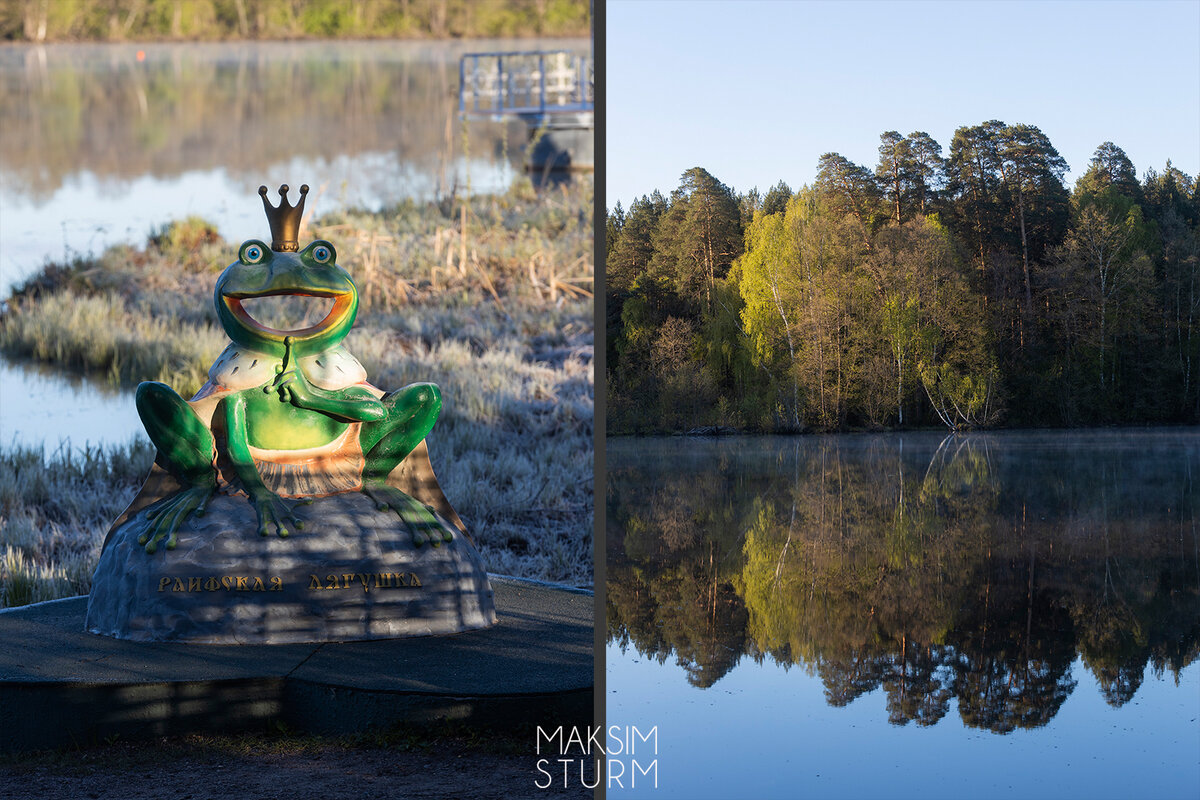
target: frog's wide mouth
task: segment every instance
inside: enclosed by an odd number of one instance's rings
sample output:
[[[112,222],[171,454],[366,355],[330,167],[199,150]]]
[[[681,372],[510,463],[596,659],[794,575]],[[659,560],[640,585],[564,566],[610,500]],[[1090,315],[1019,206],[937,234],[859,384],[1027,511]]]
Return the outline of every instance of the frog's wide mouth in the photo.
[[[303,339],[318,335],[334,327],[345,315],[353,304],[354,298],[352,293],[338,293],[314,291],[275,291],[262,293],[244,294],[221,294],[221,300],[239,324],[266,337],[282,339],[285,335]],[[255,301],[267,298],[296,298],[300,300],[300,305],[318,308],[317,314],[332,303],[328,311],[316,322],[312,324],[301,322],[299,327],[293,329],[274,327],[259,321],[245,307],[245,301]],[[314,315],[309,308],[304,315],[306,321]]]

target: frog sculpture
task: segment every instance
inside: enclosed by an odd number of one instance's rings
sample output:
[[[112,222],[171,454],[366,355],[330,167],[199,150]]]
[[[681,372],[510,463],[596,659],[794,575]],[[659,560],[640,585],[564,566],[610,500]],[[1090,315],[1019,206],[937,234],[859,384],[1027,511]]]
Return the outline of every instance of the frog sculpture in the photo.
[[[218,319],[232,341],[209,370],[207,383],[188,401],[162,382],[143,382],[136,391],[136,408],[158,453],[145,485],[108,532],[89,595],[87,631],[132,640],[227,644],[339,641],[453,633],[489,627],[497,622],[491,587],[483,561],[434,477],[425,440],[441,411],[441,391],[432,383],[416,383],[388,394],[367,382],[365,370],[343,344],[359,309],[357,289],[329,241],[317,240],[300,249],[298,235],[307,185],[293,207],[284,184],[277,207],[259,190],[270,223],[272,243],[248,240],[216,281],[214,297]],[[319,321],[282,331],[254,319],[252,298],[292,296],[331,306]]]
[[[412,532],[414,544],[449,542],[453,534],[433,517],[429,508],[387,482],[388,474],[423,441],[440,413],[441,397],[437,385],[421,382],[387,394],[366,382],[366,371],[342,343],[356,319],[358,292],[350,275],[338,265],[334,245],[321,239],[300,250],[297,235],[308,185],[300,186],[300,200],[292,206],[284,184],[277,208],[270,205],[265,185],[258,189],[273,232],[271,248],[257,239],[242,243],[236,260],[217,279],[214,296],[218,319],[232,341],[211,368],[207,384],[188,402],[162,382],[143,382],[136,391],[137,411],[166,468],[184,487],[147,510],[153,523],[138,541],[152,554],[165,539],[165,548],[174,549],[176,529],[191,514],[201,515],[215,491],[244,493],[256,511],[259,534],[285,536],[302,525],[283,497],[305,500],[346,491],[363,491],[383,509],[392,508]],[[304,329],[283,331],[260,324],[244,309],[244,300],[276,296],[333,299],[332,308],[322,320]]]

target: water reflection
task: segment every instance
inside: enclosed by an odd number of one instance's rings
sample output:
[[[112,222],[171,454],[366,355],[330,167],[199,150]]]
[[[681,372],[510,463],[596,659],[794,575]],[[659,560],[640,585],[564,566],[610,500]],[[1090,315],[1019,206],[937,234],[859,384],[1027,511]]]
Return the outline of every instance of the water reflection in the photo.
[[[306,182],[313,187],[308,206],[315,214],[350,205],[375,209],[402,199],[428,200],[471,188],[475,192],[504,190],[521,171],[527,133],[523,125],[473,121],[464,128],[457,115],[458,57],[481,43],[411,42],[250,42],[240,43],[19,46],[0,48],[0,107],[4,108],[4,135],[0,137],[0,273],[0,296],[48,257],[62,258],[65,250],[86,253],[119,241],[142,240],[151,227],[192,213],[207,217],[233,242],[258,234],[261,211],[235,198],[255,198],[257,185]],[[587,40],[548,40],[545,47],[586,50]],[[488,49],[528,48],[528,42],[486,42]]]
[[[745,658],[801,668],[820,678],[828,705],[841,706],[882,687],[890,723],[929,726],[948,716],[953,705],[965,726],[1003,733],[1047,725],[1078,685],[1071,665],[1079,658],[1111,707],[1134,699],[1147,669],[1176,676],[1200,654],[1200,487],[1200,432],[1172,430],[1117,434],[1011,433],[946,439],[933,434],[707,441],[610,441],[608,449],[608,634],[610,642],[664,662],[674,656],[695,687],[711,687]]]
[[[457,112],[458,57],[469,48],[467,43],[379,42],[251,42],[218,44],[73,45],[0,49],[0,103],[6,110],[6,134],[0,144],[0,168],[16,180],[14,189],[45,201],[70,176],[85,170],[103,180],[132,178],[146,174],[169,178],[192,170],[224,169],[234,174],[253,173],[292,158],[330,159],[340,155],[392,152],[404,163],[425,166],[448,190],[450,178],[441,171],[463,150]],[[503,155],[505,127],[474,124],[468,150],[478,156]],[[369,187],[377,196],[395,196],[394,175],[377,175]],[[546,41],[546,47],[586,48],[586,41]],[[507,49],[517,42],[488,42],[489,49]],[[511,149],[515,154],[524,143],[515,139]]]

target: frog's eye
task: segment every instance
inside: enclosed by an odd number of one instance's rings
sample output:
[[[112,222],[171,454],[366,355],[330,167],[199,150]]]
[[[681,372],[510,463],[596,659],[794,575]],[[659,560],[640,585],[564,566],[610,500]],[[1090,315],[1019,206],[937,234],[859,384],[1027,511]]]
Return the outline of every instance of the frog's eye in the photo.
[[[316,244],[312,247],[311,254],[314,261],[320,264],[326,264],[332,262],[335,258],[335,253],[331,244],[321,242]]]
[[[250,265],[261,263],[267,257],[267,250],[265,244],[256,240],[252,240],[243,244],[239,253],[239,259],[242,263]]]

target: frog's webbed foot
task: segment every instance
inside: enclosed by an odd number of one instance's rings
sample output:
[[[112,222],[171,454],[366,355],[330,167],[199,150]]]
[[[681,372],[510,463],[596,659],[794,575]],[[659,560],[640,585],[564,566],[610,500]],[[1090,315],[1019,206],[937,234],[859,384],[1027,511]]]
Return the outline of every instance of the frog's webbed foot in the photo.
[[[277,535],[282,538],[287,537],[290,533],[288,526],[296,530],[303,530],[304,522],[294,515],[294,506],[289,507],[282,498],[268,490],[250,493],[250,501],[255,510],[258,523],[258,533],[264,537],[269,535],[271,526],[275,527]],[[312,501],[300,501],[306,504]]]
[[[200,485],[183,489],[156,503],[149,508],[146,515],[149,524],[147,530],[138,537],[138,543],[144,546],[147,553],[153,554],[162,540],[166,538],[165,547],[169,550],[174,549],[177,543],[176,532],[190,514],[203,517],[207,504],[213,493],[213,487]]]
[[[385,511],[390,509],[396,513],[409,530],[412,536],[414,545],[421,547],[427,540],[433,547],[437,547],[443,542],[450,542],[454,535],[440,522],[429,507],[421,503],[409,495],[385,483],[372,481],[364,484],[362,492],[376,502],[378,510]]]

